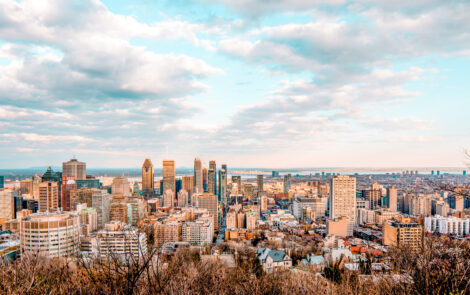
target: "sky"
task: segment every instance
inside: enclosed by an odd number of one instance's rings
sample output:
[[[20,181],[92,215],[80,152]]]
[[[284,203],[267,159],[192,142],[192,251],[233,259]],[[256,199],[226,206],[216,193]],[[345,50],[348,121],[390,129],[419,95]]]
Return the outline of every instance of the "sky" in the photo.
[[[157,168],[163,159],[174,159],[177,166],[190,167],[197,155],[207,164],[212,159],[233,167],[362,167],[437,166],[460,167],[465,165],[464,150],[470,147],[470,1],[406,0],[256,0],[82,0],[21,1],[0,0],[0,168],[17,168],[57,165],[75,156],[89,167],[139,167],[148,156]]]

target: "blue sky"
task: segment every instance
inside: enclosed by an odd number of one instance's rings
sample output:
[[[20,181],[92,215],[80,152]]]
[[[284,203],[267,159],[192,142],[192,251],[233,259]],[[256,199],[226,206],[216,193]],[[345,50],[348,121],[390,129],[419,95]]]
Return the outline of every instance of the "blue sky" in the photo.
[[[470,148],[468,117],[470,106],[470,34],[470,5],[469,1],[303,0],[266,0],[78,1],[24,1],[0,0],[0,168],[18,168],[58,164],[74,155],[92,167],[137,167],[148,156],[157,164],[166,158],[175,159],[178,166],[191,166],[194,157],[199,156],[207,162],[212,159],[237,167],[392,166],[465,166],[464,149]]]

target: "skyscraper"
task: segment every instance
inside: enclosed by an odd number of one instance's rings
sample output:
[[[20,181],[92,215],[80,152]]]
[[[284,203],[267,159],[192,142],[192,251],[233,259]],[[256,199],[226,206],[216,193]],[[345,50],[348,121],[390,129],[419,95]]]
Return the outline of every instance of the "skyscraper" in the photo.
[[[142,166],[142,191],[147,195],[153,195],[155,186],[154,185],[154,168],[152,163],[150,159],[146,158]]]
[[[56,211],[59,207],[59,186],[58,182],[41,182],[39,185],[39,206],[38,211],[43,212]]]
[[[217,194],[217,174],[216,161],[212,160],[209,163],[209,170],[213,170],[214,172],[213,180],[214,184],[214,191],[208,191],[211,193]]]
[[[347,231],[349,237],[353,235],[353,227],[355,223],[356,211],[356,178],[343,175],[341,175],[331,178],[330,209],[329,215],[330,219],[338,219],[341,217],[348,217],[348,227]]]
[[[127,178],[126,178],[122,176],[118,176],[118,177],[113,178],[112,187],[112,194],[120,194],[124,197],[132,196],[131,195],[131,190],[130,185]]]
[[[212,194],[216,194],[216,182],[215,184],[216,176],[215,178],[216,173],[214,169],[209,169],[208,172],[208,192]]]
[[[397,189],[393,186],[387,188],[388,203],[388,207],[390,211],[397,211]]]
[[[71,205],[71,191],[76,190],[77,188],[76,182],[73,178],[69,178],[64,176],[62,178],[61,199],[61,204],[62,210],[66,211],[70,211],[72,210]]]
[[[215,195],[206,193],[198,197],[198,208],[202,208],[207,209],[213,220],[214,229],[218,229],[218,197]]]
[[[202,171],[203,172],[202,176],[203,174],[203,188],[204,192],[207,192],[208,190],[208,172],[207,168],[204,167]]]
[[[175,162],[172,160],[164,160],[163,163],[163,183],[164,193],[166,194],[168,190],[171,190],[173,194],[173,199],[176,195],[175,172]]]
[[[79,162],[77,159],[73,158],[67,162],[63,162],[62,169],[62,176],[65,177],[69,178],[73,178],[76,180],[82,180],[86,179],[86,163],[84,162]]]
[[[188,193],[190,197],[193,191],[194,185],[194,176],[183,176],[182,179],[182,190],[184,190],[188,192]]]
[[[194,163],[194,183],[195,191],[198,193],[203,193],[203,184],[202,165],[201,161],[199,158],[195,158]]]
[[[13,190],[5,189],[0,189],[0,219],[4,219],[8,220],[16,218],[15,217],[15,209],[14,198],[15,198]]]
[[[219,170],[219,183],[218,194],[219,200],[223,202],[223,204],[227,205],[227,179],[226,170],[222,168],[222,169]]]
[[[284,175],[283,182],[283,187],[284,193],[288,193],[291,188],[291,174],[286,174],[288,175]]]
[[[257,182],[258,188],[258,192],[260,192],[264,191],[264,188],[263,175],[257,175]]]

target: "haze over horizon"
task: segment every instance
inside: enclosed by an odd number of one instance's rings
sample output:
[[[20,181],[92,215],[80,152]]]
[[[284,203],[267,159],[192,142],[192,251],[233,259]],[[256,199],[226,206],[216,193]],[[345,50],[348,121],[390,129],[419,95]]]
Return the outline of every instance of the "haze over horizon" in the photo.
[[[139,167],[145,158],[151,158],[157,168],[163,159],[174,159],[178,167],[191,167],[196,155],[207,163],[211,160],[237,167],[466,167],[464,148],[470,148],[470,128],[465,123],[470,107],[470,49],[470,2],[425,0],[416,2],[371,0],[297,1],[204,0],[148,1],[105,0],[69,1],[0,0],[0,168],[11,168],[59,165],[74,155],[90,167]]]

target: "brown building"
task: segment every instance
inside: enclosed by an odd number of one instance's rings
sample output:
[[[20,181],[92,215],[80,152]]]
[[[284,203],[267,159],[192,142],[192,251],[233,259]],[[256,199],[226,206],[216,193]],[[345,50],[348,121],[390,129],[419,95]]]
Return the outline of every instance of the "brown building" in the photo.
[[[144,194],[148,194],[153,195],[155,186],[154,183],[154,168],[152,163],[150,159],[146,158],[142,166],[142,190]]]
[[[112,203],[110,207],[110,221],[119,221],[126,224],[128,223],[128,205],[125,203]]]
[[[183,176],[182,179],[182,189],[188,192],[189,195],[191,195],[193,191],[194,185],[194,176]]]
[[[383,233],[383,244],[389,246],[404,247],[402,248],[410,249],[413,251],[417,251],[421,247],[423,240],[423,235],[424,233],[422,225],[402,217],[400,221],[392,221],[384,224]]]
[[[176,195],[175,174],[175,162],[172,160],[164,160],[163,163],[163,192],[166,192],[165,193],[169,190],[171,190],[174,198]]]
[[[57,182],[43,182],[39,184],[39,194],[38,211],[41,212],[56,211],[59,207],[59,186]]]
[[[62,176],[67,178],[69,177],[78,180],[85,180],[86,178],[86,163],[77,161],[78,160],[74,158],[69,161],[63,163],[62,172]]]
[[[91,189],[86,188],[82,188],[78,190],[71,190],[70,193],[70,209],[73,211],[77,209],[77,205],[82,203],[86,203],[88,208],[91,208],[93,204],[92,205],[92,200],[93,190]]]
[[[61,200],[61,204],[62,210],[67,211],[71,211],[71,191],[73,191],[77,188],[75,180],[71,177],[67,177],[63,176],[62,179]]]

